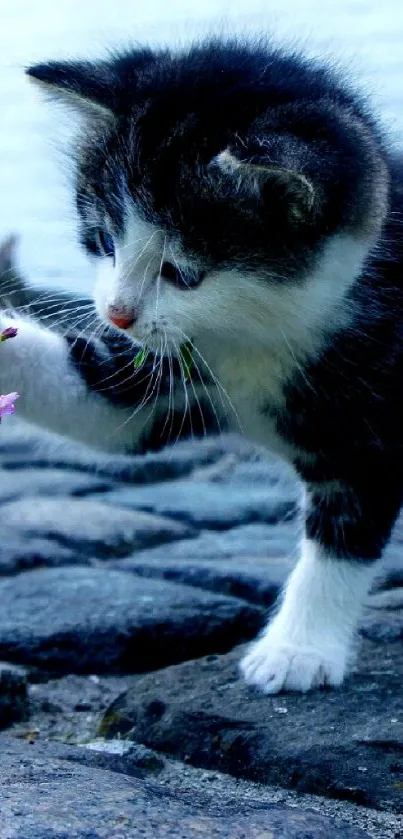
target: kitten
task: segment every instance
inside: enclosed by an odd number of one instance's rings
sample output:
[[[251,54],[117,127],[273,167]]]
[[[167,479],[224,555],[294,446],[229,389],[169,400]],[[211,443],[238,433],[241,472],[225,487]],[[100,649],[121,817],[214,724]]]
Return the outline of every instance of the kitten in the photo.
[[[21,391],[19,407],[30,420],[92,444],[122,451],[142,451],[189,433],[203,433],[225,427],[238,429],[291,462],[306,485],[306,530],[300,559],[288,581],[279,610],[259,639],[253,644],[240,665],[247,682],[271,694],[283,689],[305,691],[320,685],[340,685],[349,664],[358,617],[402,501],[403,401],[403,307],[401,211],[403,202],[403,164],[391,152],[366,104],[333,69],[268,45],[212,40],[178,52],[134,49],[100,62],[49,62],[29,68],[28,75],[81,114],[82,127],[75,145],[76,202],[82,246],[100,262],[95,301],[100,317],[114,326],[91,340],[73,331],[65,337],[31,321],[20,321],[18,340],[7,342],[1,353],[0,389]],[[180,350],[192,346],[190,371]],[[137,341],[147,349],[139,355]]]

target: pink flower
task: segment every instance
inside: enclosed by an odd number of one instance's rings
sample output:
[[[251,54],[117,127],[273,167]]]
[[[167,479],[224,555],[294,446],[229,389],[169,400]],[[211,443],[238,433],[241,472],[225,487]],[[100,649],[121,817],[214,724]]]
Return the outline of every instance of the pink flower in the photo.
[[[2,342],[8,339],[12,338],[16,336],[18,332],[18,329],[14,327],[7,327],[1,332],[0,333],[0,342]]]
[[[0,395],[0,418],[7,415],[13,414],[15,411],[15,407],[14,402],[19,398],[19,394],[15,392],[5,395]]]

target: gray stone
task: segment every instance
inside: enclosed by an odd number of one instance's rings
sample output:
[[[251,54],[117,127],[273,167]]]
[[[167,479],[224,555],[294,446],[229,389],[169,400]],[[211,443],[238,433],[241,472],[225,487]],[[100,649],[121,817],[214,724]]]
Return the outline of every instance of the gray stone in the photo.
[[[264,606],[270,606],[287,577],[293,563],[291,557],[296,557],[298,526],[294,520],[274,525],[255,523],[223,531],[203,532],[195,539],[180,540],[144,551],[139,551],[132,555],[112,562],[113,566],[147,577],[158,577],[236,596]]]
[[[274,523],[296,516],[299,492],[293,492],[289,486],[286,491],[279,486],[231,485],[231,492],[219,483],[187,480],[183,481],[167,482],[151,487],[119,489],[105,494],[104,500],[119,506],[143,510],[171,517],[178,520],[189,522],[197,527],[221,530],[252,522]]]
[[[368,609],[361,621],[360,627],[360,631],[363,636],[376,642],[391,641],[398,641],[403,639],[403,612],[399,612],[387,609]]]
[[[52,499],[38,497],[33,504],[29,498],[3,505],[1,518],[10,532],[28,538],[50,539],[63,546],[81,551],[84,556],[89,554],[103,558],[111,556],[121,556],[137,549],[191,536],[195,531],[189,526],[147,513],[116,508],[97,500],[68,498]]]
[[[139,560],[147,560],[157,563],[161,561],[171,561],[190,559],[196,562],[200,560],[214,560],[218,562],[227,559],[242,560],[252,558],[263,561],[267,558],[287,558],[298,555],[298,524],[293,520],[271,525],[264,523],[253,523],[236,527],[223,531],[212,531],[204,530],[194,539],[180,540],[144,551],[137,551],[134,559]],[[130,563],[130,556],[126,561]]]
[[[0,654],[3,658],[43,668],[51,673],[141,672],[210,652],[230,649],[238,640],[252,637],[262,623],[262,611],[240,600],[162,581],[144,579],[123,572],[101,568],[76,567],[31,571],[0,581]]]
[[[66,468],[96,474],[110,479],[133,483],[145,484],[185,477],[196,469],[218,462],[223,456],[230,454],[240,461],[261,456],[255,446],[238,435],[230,434],[195,440],[184,440],[156,452],[149,452],[143,455],[128,456],[124,455],[106,455],[83,445],[44,431],[35,430],[13,417],[13,424],[3,428],[0,439],[0,457],[3,468],[10,470],[29,467],[46,468]]]
[[[271,607],[292,568],[292,563],[284,557],[273,557],[269,559],[254,556],[230,559],[189,559],[185,557],[171,558],[164,558],[162,549],[157,549],[160,559],[155,554],[155,550],[150,550],[151,558],[147,558],[147,552],[141,552],[143,558],[136,555],[117,561],[112,561],[111,565],[121,570],[131,571],[140,576],[148,578],[159,578],[181,583],[203,589],[241,598],[264,607]],[[188,554],[192,554],[191,547]]]
[[[29,703],[27,691],[27,679],[25,671],[21,667],[8,663],[0,662],[0,729],[5,728],[9,726],[13,723],[27,719],[29,715]]]
[[[103,674],[67,674],[59,677],[53,673],[46,675],[43,670],[29,668],[29,683],[28,688],[30,704],[30,716],[28,732],[35,732],[42,742],[49,740],[79,745],[92,741],[97,738],[97,731],[100,718],[108,706],[118,695],[132,684],[136,676],[132,674],[115,675]],[[13,736],[24,737],[28,727],[21,724],[13,727]]]
[[[180,540],[145,550],[112,562],[113,567],[129,570],[146,577],[159,577],[237,596],[262,605],[269,606],[285,581],[299,553],[300,522],[297,518],[276,524],[254,523],[220,531],[203,531],[194,539]],[[372,606],[398,601],[403,597],[403,588],[390,588],[397,584],[395,567],[386,562],[379,564],[379,574],[374,586],[374,591],[378,591],[381,599],[371,599]],[[229,498],[231,489],[227,488]]]
[[[392,533],[391,539],[386,549],[382,559],[378,564],[377,577],[375,584],[376,588],[381,589],[389,588],[393,586],[403,586],[403,514],[401,513],[398,518]]]
[[[401,690],[403,667],[403,652],[399,644],[372,644],[366,641],[356,670],[339,690],[317,690],[305,695],[297,694],[266,696],[247,688],[238,675],[237,666],[243,650],[236,650],[225,656],[211,656],[138,678],[132,688],[115,701],[106,714],[100,729],[101,736],[124,736],[200,767],[218,769],[236,776],[296,789],[300,792],[325,795],[371,807],[403,811],[402,789],[403,779],[402,753],[403,733]],[[391,735],[385,743],[383,732],[389,728]]]
[[[169,789],[156,784],[93,767],[82,766],[61,757],[60,750],[38,744],[26,748],[19,742],[3,740],[0,755],[0,834],[5,839],[132,839],[139,836],[149,839],[198,839],[203,836],[213,839],[326,839],[365,839],[367,833],[339,821],[335,822],[312,812],[275,805],[265,805],[252,799],[222,796],[218,799],[212,795]]]
[[[398,587],[393,589],[382,590],[372,594],[368,599],[368,605],[370,609],[375,609],[391,611],[399,610],[399,609],[403,610],[403,587]]]
[[[157,775],[164,769],[165,763],[164,757],[156,752],[141,745],[123,739],[109,740],[98,738],[75,749],[71,759],[77,762],[109,769],[124,774],[142,777],[149,775]]]
[[[287,491],[292,497],[300,498],[301,494],[301,486],[293,469],[289,464],[275,455],[264,450],[263,452],[257,450],[254,456],[247,459],[234,459],[228,464],[226,469],[219,469],[212,473],[211,480],[217,483],[237,486],[272,487],[276,486],[283,491]]]
[[[51,539],[28,538],[23,534],[18,534],[14,528],[0,527],[0,576],[10,575],[22,570],[26,570],[42,566],[49,567],[55,567],[68,564],[82,564],[87,560],[78,546],[73,550],[67,546],[59,544]]]
[[[363,616],[360,627],[361,634],[370,639],[377,642],[388,641],[397,641],[403,638],[403,588],[399,587],[385,590],[375,591],[368,599],[367,607]]]
[[[94,493],[110,490],[114,483],[112,480],[107,480],[69,469],[42,469],[33,468],[29,469],[9,470],[0,469],[0,504],[22,497],[49,496],[83,496]]]

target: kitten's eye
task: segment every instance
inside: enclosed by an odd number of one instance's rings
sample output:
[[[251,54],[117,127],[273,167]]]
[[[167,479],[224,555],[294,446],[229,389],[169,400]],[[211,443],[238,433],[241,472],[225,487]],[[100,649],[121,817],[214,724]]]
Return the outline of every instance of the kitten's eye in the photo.
[[[173,283],[177,285],[180,284],[182,279],[179,271],[172,263],[168,262],[163,262],[161,269],[161,277],[169,282]]]
[[[96,233],[96,240],[98,248],[101,254],[115,259],[115,249],[114,242],[112,236],[100,228]]]
[[[182,289],[187,289],[195,287],[200,283],[204,276],[205,272],[189,270],[182,270],[170,262],[166,261],[162,263],[160,274],[162,279]]]

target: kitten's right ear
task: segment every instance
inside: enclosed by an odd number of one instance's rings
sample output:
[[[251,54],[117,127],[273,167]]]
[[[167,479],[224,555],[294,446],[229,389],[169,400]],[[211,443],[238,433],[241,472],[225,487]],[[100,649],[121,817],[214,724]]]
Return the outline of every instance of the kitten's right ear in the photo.
[[[91,117],[112,117],[116,103],[116,80],[105,63],[65,61],[67,62],[50,61],[32,66],[26,69],[26,73],[30,80],[37,84],[52,98],[71,106],[77,111]]]
[[[109,60],[99,61],[49,61],[26,68],[26,73],[31,80],[45,90],[52,98],[70,105],[78,112],[90,117],[107,118],[120,113],[134,103],[139,75],[148,65],[156,60],[155,54],[148,48],[131,50],[111,56]]]

